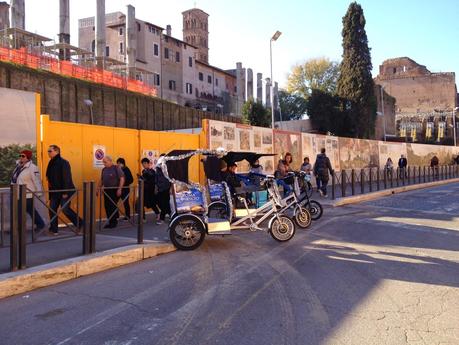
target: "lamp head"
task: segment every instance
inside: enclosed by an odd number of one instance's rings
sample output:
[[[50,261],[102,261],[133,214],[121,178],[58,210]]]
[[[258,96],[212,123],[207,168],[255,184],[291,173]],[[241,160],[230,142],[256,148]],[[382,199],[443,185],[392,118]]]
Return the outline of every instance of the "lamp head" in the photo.
[[[280,31],[276,31],[273,36],[272,35],[271,41],[277,41],[277,40],[281,35],[282,33]]]
[[[93,103],[90,99],[86,99],[83,101],[86,106],[90,107],[94,104]]]

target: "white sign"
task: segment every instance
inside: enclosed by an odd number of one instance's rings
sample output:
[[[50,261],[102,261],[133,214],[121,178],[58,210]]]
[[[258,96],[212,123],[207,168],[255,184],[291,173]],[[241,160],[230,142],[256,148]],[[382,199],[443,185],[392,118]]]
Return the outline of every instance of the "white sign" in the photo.
[[[104,167],[102,159],[106,156],[106,147],[101,145],[93,145],[93,167],[99,169]]]
[[[159,157],[158,151],[156,150],[147,150],[145,149],[144,148],[142,157],[145,157],[149,159],[151,163],[153,168],[156,166],[157,161]]]

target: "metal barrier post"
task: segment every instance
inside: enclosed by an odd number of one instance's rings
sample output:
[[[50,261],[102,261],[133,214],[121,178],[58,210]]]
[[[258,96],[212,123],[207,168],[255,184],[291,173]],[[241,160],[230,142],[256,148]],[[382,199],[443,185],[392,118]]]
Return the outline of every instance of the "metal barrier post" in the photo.
[[[423,169],[423,182],[426,183],[426,166],[424,166]]]
[[[392,189],[393,187],[393,172],[394,172],[393,168],[391,168],[390,173],[390,185]]]
[[[418,182],[420,185],[421,181],[421,168],[419,165],[418,170]]]
[[[19,269],[26,269],[26,253],[27,231],[26,204],[27,200],[26,195],[26,185],[19,185],[19,193],[18,212],[18,216],[19,248]]]
[[[377,177],[376,175],[377,181],[377,189],[379,192],[380,188],[380,171],[378,166],[377,171]]]
[[[4,242],[4,233],[5,217],[4,212],[5,214],[4,199],[4,193],[1,193],[0,196],[0,245],[3,246]]]
[[[341,183],[342,197],[345,197],[346,195],[346,190],[345,192],[346,186],[346,174],[345,170],[342,170],[341,173]]]
[[[384,189],[387,189],[387,169],[384,169],[383,172],[383,183]]]
[[[332,172],[331,176],[332,174],[332,200],[335,200],[335,182],[336,184],[335,177],[335,172]]]
[[[365,170],[361,169],[361,174],[360,172],[361,177],[360,178],[361,190],[361,194],[364,194],[364,182],[365,180],[364,171]]]
[[[90,223],[89,227],[90,243],[90,250],[91,254],[96,252],[96,199],[97,201],[96,192],[96,185],[94,181],[90,181],[92,182],[89,182],[90,188],[89,187],[90,199],[90,205],[91,203],[90,212]]]
[[[84,225],[83,230],[83,255],[90,254],[90,229],[89,231],[90,223],[90,215],[91,211],[90,210],[91,206],[90,195],[90,187],[89,182],[83,182],[83,221]]]
[[[355,171],[356,170],[352,169],[351,174],[351,185],[352,195],[355,195]]]
[[[396,186],[399,187],[399,182],[401,170],[402,169],[398,168],[396,170]]]
[[[413,167],[412,172],[413,170],[413,184],[417,183],[416,182],[416,167]]]
[[[405,186],[405,180],[407,172],[406,168],[407,169],[406,167],[401,169],[402,177],[402,185]]]
[[[411,172],[411,168],[409,165],[407,168],[407,182],[408,186],[410,184]]]
[[[372,187],[373,179],[372,173],[372,169],[370,166],[369,171],[369,191],[372,192],[373,190],[373,185]]]
[[[10,267],[11,271],[15,271],[19,269],[18,262],[18,207],[19,209],[18,200],[19,187],[16,183],[10,186]]]
[[[142,244],[144,241],[144,236],[143,219],[145,210],[144,209],[144,181],[140,178],[138,184],[138,188],[139,198],[138,196],[139,204],[139,210],[137,236],[137,240],[138,244]]]

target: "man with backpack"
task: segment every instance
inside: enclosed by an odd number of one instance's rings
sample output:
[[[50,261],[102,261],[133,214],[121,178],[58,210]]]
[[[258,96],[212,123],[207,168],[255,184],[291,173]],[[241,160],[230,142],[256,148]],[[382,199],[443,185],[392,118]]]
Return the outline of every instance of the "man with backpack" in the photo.
[[[119,212],[117,204],[122,194],[123,187],[125,182],[125,175],[119,166],[114,164],[112,158],[109,156],[104,156],[103,161],[104,167],[101,173],[101,179],[99,183],[98,190],[103,190],[104,205],[108,222],[103,228],[115,228],[118,224]]]
[[[321,153],[317,155],[315,163],[313,168],[314,174],[316,178],[317,184],[317,188],[322,197],[327,197],[327,186],[329,179],[329,173],[332,174],[334,173],[329,159],[324,152],[326,152],[325,148],[321,148]]]

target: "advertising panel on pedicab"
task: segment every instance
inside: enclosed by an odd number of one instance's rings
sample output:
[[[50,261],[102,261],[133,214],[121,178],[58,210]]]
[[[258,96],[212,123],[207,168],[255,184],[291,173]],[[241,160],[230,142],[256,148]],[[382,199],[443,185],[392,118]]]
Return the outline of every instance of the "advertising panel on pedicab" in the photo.
[[[223,184],[219,183],[214,183],[216,184],[211,184],[208,186],[210,198],[211,201],[217,201],[221,200],[223,195],[224,195],[224,189]]]
[[[178,213],[191,211],[195,207],[204,207],[204,201],[202,192],[196,188],[181,188],[174,185],[175,191],[175,198],[176,210]]]

